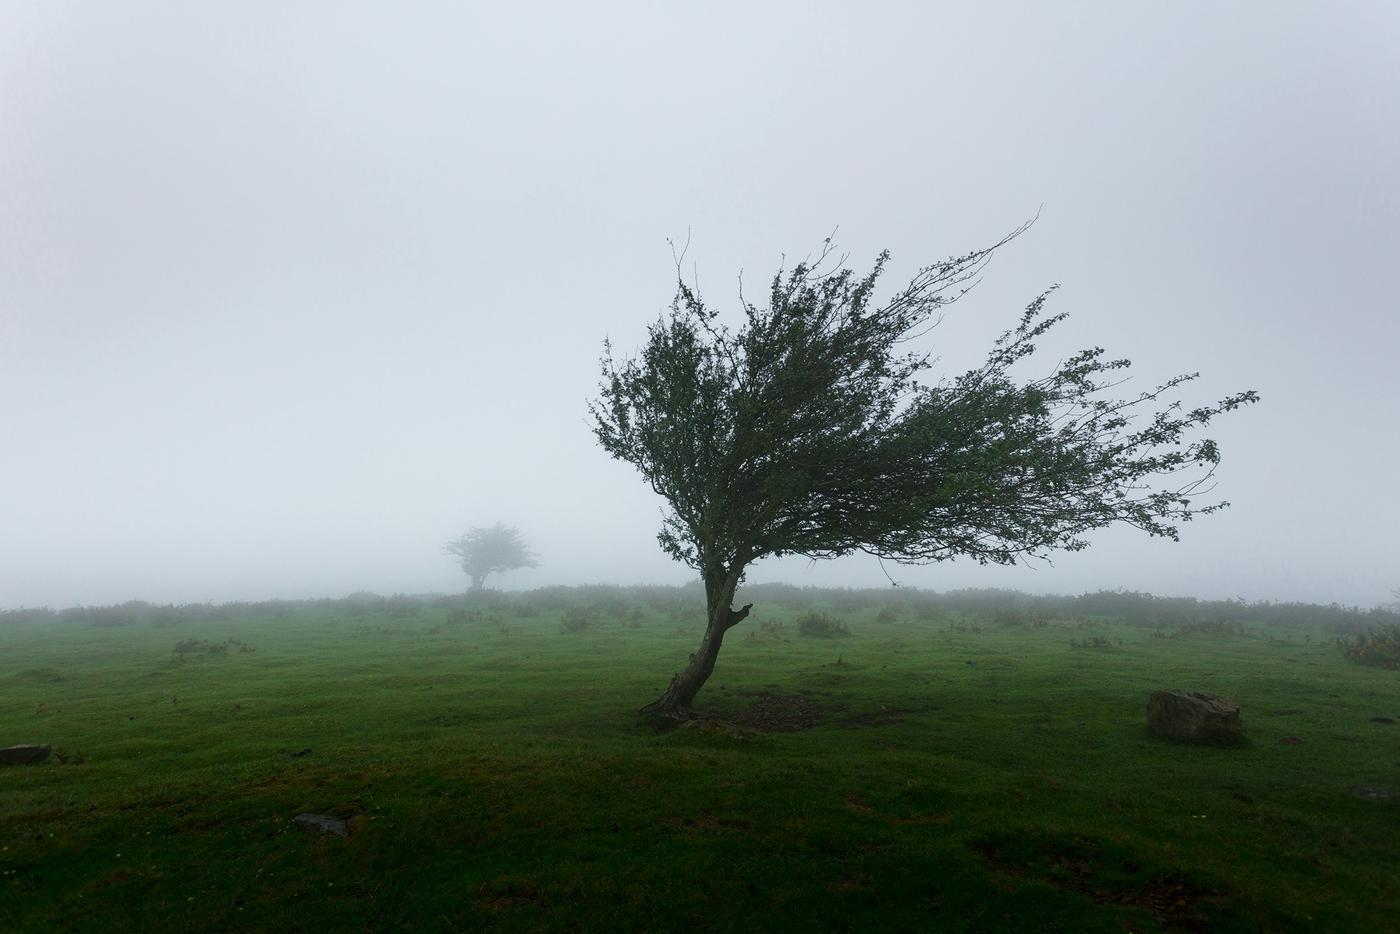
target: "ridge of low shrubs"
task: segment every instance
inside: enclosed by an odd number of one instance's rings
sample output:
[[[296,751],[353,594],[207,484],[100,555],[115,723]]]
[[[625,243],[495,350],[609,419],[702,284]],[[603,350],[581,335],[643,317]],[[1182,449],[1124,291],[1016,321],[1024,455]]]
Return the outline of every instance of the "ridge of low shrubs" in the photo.
[[[1393,670],[1400,670],[1400,625],[1387,625],[1350,637],[1342,637],[1337,640],[1346,658],[1356,663]]]

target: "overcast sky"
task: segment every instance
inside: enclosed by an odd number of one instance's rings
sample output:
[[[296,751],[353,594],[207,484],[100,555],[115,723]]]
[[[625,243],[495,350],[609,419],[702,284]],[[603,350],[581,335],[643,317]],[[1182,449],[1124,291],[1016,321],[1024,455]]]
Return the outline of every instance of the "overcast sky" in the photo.
[[[656,547],[661,504],[630,469],[597,449],[585,416],[604,336],[632,351],[674,290],[668,237],[692,239],[689,258],[711,303],[734,311],[738,270],[756,282],[833,231],[858,268],[891,249],[890,289],[924,263],[988,244],[1041,210],[1039,223],[996,256],[983,283],[930,337],[946,372],[971,367],[1035,294],[1059,282],[1052,309],[1071,313],[1045,358],[1088,344],[1134,359],[1134,388],[1200,369],[1189,403],[1256,388],[1263,402],[1218,421],[1219,493],[1233,508],[1185,527],[1178,545],[1121,530],[1096,534],[1092,549],[1034,568],[982,568],[966,562],[887,570],[901,583],[938,589],[988,585],[1054,593],[1126,588],[1163,594],[1377,604],[1400,585],[1400,324],[1400,4],[578,3],[43,3],[0,4],[0,607],[462,590],[467,582],[441,545],[475,524],[515,524],[540,554],[541,567],[492,580],[508,588],[591,582],[684,582],[691,574]],[[749,579],[810,585],[889,586],[872,558],[761,563]]]

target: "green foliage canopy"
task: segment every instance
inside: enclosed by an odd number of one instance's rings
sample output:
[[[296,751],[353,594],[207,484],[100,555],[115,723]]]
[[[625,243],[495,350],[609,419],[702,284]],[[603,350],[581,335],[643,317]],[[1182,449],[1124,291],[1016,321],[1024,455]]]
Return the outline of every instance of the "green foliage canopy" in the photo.
[[[933,358],[911,346],[936,323],[943,308],[966,292],[995,249],[1023,231],[1024,226],[995,246],[926,266],[892,296],[878,303],[875,290],[890,256],[885,252],[866,275],[828,265],[834,251],[829,240],[818,258],[775,273],[764,307],[740,298],[744,320],[731,330],[684,280],[637,355],[619,360],[606,342],[599,397],[590,404],[594,434],[607,453],[634,466],[669,505],[658,540],[668,553],[708,575],[768,556],[832,557],[859,551],[904,562],[925,563],[961,556],[1004,565],[1059,549],[1082,550],[1086,532],[1119,522],[1175,540],[1179,523],[1223,508],[1227,502],[1200,503],[1221,457],[1214,441],[1194,436],[1218,415],[1258,400],[1253,390],[1230,395],[1212,405],[1187,410],[1169,395],[1198,374],[1183,374],[1123,399],[1112,395],[1130,364],[1093,346],[1065,359],[1041,377],[1019,378],[1013,371],[1035,354],[1038,340],[1067,316],[1045,313],[1051,289],[1028,304],[1016,327],[997,339],[982,365],[947,380],[921,381]]]
[[[517,529],[498,523],[489,527],[475,527],[461,537],[446,543],[444,551],[457,557],[463,570],[471,579],[473,590],[480,590],[488,574],[537,566],[536,555],[531,552]]]

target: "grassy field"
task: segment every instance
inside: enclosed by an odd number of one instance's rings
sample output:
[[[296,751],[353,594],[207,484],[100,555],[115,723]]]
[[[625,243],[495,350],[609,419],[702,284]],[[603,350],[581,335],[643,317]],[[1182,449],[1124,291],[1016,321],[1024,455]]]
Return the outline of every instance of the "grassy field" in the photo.
[[[378,930],[923,931],[1394,930],[1400,905],[1400,802],[1373,789],[1400,789],[1400,723],[1398,673],[1348,663],[1320,625],[1133,622],[994,610],[979,614],[821,593],[763,602],[731,636],[701,700],[702,725],[658,732],[633,712],[657,693],[699,640],[701,611],[695,591],[631,600],[626,591],[595,590],[366,608],[300,606],[273,616],[181,621],[178,613],[120,626],[61,619],[0,626],[0,743],[51,743],[66,761],[0,768],[0,928],[7,930]],[[1239,701],[1250,742],[1239,748],[1187,747],[1151,738],[1144,727],[1147,695],[1164,686],[1210,691]],[[290,820],[305,811],[349,819],[346,838],[301,832]],[[846,626],[848,637],[803,637],[797,622],[815,609]]]

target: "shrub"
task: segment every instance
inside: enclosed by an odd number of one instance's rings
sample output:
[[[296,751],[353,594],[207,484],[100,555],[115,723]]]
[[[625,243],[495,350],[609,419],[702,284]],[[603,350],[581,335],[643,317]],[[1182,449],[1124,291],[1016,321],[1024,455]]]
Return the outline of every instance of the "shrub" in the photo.
[[[1338,641],[1346,658],[1353,662],[1392,670],[1400,670],[1400,625],[1386,625],[1351,638],[1341,637]]]
[[[190,638],[177,643],[173,651],[182,661],[186,655],[194,653],[216,656],[226,656],[228,651],[228,643],[211,643],[205,640]],[[241,651],[252,651],[249,647],[243,646]]]
[[[880,623],[889,624],[897,623],[903,619],[907,608],[901,604],[891,604],[882,607],[876,617],[876,621]]]
[[[398,619],[415,618],[421,615],[423,608],[422,604],[412,597],[401,594],[397,594],[385,601],[386,607],[391,618]]]
[[[850,634],[846,626],[838,620],[834,620],[823,613],[810,613],[799,620],[799,634],[803,636],[821,637],[825,638],[844,637]]]
[[[59,614],[47,607],[40,608],[22,608],[11,610],[0,610],[0,624],[13,623],[28,623],[46,621],[56,618]]]
[[[592,626],[596,613],[593,609],[575,606],[566,610],[562,617],[560,629],[562,633],[573,633],[585,631]]]

